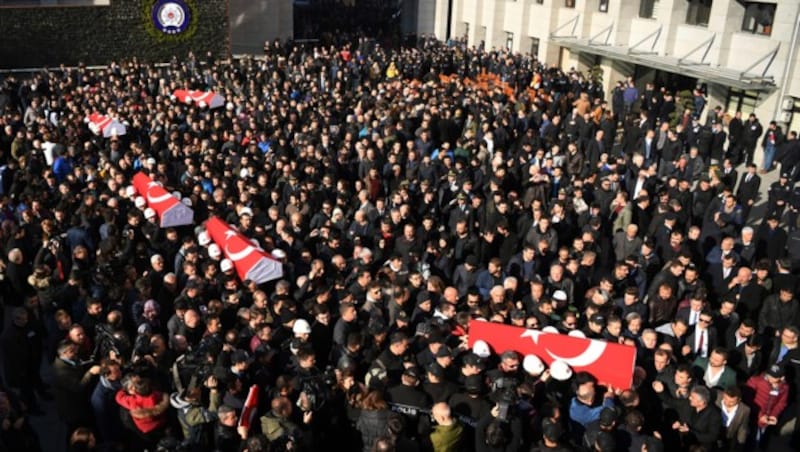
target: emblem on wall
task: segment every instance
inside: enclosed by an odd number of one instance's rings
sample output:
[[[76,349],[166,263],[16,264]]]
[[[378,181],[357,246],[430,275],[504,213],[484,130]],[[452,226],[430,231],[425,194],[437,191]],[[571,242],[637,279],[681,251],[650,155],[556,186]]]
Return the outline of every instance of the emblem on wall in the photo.
[[[191,21],[191,11],[187,4],[180,0],[158,0],[153,4],[152,13],[152,21],[156,28],[163,33],[170,35],[176,35],[182,33],[187,30]]]

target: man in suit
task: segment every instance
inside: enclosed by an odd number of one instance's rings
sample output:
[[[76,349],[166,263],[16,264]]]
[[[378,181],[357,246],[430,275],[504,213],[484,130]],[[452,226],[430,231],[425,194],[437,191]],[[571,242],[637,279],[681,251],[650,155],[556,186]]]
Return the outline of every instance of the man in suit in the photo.
[[[716,122],[711,129],[712,133],[710,151],[711,163],[714,164],[719,162],[724,159],[725,152],[724,147],[727,135],[723,130],[722,123],[720,122]]]
[[[757,175],[757,166],[751,162],[747,167],[747,172],[741,181],[736,194],[738,200],[743,209],[743,215],[745,222],[751,209],[758,197],[760,187],[761,179],[759,175]]]
[[[722,162],[722,173],[721,182],[723,183],[732,190],[733,190],[736,185],[738,178],[738,173],[734,167],[731,160],[726,158]]]
[[[89,413],[90,413],[88,390],[94,377],[99,375],[101,368],[97,365],[88,367],[79,363],[78,346],[68,341],[62,341],[57,348],[57,357],[53,364],[53,387],[57,410],[60,417],[67,424],[68,432],[72,432],[76,428],[82,425],[90,425]]]
[[[699,445],[704,447],[707,450],[714,450],[719,437],[722,424],[721,414],[719,408],[711,402],[711,395],[709,389],[702,386],[696,386],[690,391],[689,400],[689,404],[691,409],[687,416],[682,416],[681,420],[673,423],[672,428],[683,434],[682,439],[685,446]]]
[[[737,111],[729,123],[728,127],[729,133],[729,138],[728,157],[732,159],[734,163],[738,165],[742,160],[741,152],[742,144],[743,124],[741,118],[742,114],[741,111]]]
[[[736,386],[732,386],[720,393],[717,399],[717,405],[720,409],[725,430],[722,440],[722,447],[720,450],[728,452],[738,452],[743,450],[748,436],[749,430],[750,408],[741,401],[741,390]]]
[[[743,157],[748,165],[753,163],[755,148],[763,132],[763,128],[754,113],[750,113],[748,120],[744,125],[742,133],[742,150],[744,154]]]
[[[714,349],[717,345],[717,334],[716,329],[712,326],[713,320],[713,316],[711,312],[707,310],[701,314],[699,319],[692,332],[687,337],[684,345],[682,349],[682,354],[689,359],[700,357],[708,358],[710,351]]]
[[[736,282],[734,279],[737,275],[736,261],[734,254],[728,254],[723,256],[721,263],[709,265],[707,272],[707,284],[710,289],[712,302],[718,301],[728,293],[735,286]]]
[[[657,150],[656,146],[655,131],[649,130],[642,141],[641,145],[637,147],[637,152],[643,156],[646,165],[658,160]]]

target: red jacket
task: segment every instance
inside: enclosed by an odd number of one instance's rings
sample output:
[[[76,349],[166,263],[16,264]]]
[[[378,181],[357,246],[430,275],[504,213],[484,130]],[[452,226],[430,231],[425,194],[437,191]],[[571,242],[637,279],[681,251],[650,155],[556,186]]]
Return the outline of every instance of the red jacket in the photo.
[[[116,395],[116,400],[119,405],[128,410],[147,408],[153,408],[162,401],[162,394],[157,391],[153,391],[149,396],[141,396],[136,394],[130,395],[123,390],[119,390]],[[142,433],[148,433],[166,424],[166,415],[163,413],[159,415],[142,418],[132,417],[133,422]]]
[[[757,409],[757,416],[759,428],[766,426],[761,421],[762,416],[772,416],[778,418],[787,405],[788,401],[789,385],[784,381],[779,385],[777,395],[771,394],[772,388],[764,375],[754,375],[747,381],[746,386],[754,392],[752,403],[753,407]]]

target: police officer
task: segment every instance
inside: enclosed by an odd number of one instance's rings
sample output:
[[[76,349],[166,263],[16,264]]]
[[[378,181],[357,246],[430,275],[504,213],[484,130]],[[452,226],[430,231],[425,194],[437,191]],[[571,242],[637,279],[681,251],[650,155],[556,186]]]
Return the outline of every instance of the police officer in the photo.
[[[426,433],[430,425],[429,416],[424,414],[432,404],[430,397],[423,391],[419,387],[421,377],[419,368],[415,366],[404,370],[399,384],[390,387],[387,391],[386,399],[392,411],[402,414],[405,418],[407,427],[404,432],[413,440]]]
[[[774,215],[780,218],[783,214],[787,204],[789,203],[792,193],[792,186],[789,182],[789,174],[785,172],[780,175],[779,180],[771,184],[768,194],[768,210],[767,215]]]
[[[797,229],[797,225],[798,213],[800,213],[800,186],[795,186],[792,190],[789,198],[787,214],[787,218],[788,232],[791,233]]]

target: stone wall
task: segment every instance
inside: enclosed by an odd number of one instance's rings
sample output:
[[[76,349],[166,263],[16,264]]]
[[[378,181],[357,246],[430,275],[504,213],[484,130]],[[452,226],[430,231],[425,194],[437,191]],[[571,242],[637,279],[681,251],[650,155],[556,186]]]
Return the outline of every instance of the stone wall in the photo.
[[[216,56],[227,56],[230,52],[230,38],[228,16],[228,0],[196,0],[194,4],[198,22],[194,36],[183,42],[160,42],[147,32],[142,10],[145,2],[152,4],[152,0],[112,0],[109,6],[14,8],[0,8],[0,69],[51,66],[62,64],[74,65],[82,61],[88,65],[105,64],[110,61],[136,56],[142,60],[158,62],[169,61],[173,55],[183,58],[191,50],[198,56],[210,51]]]

